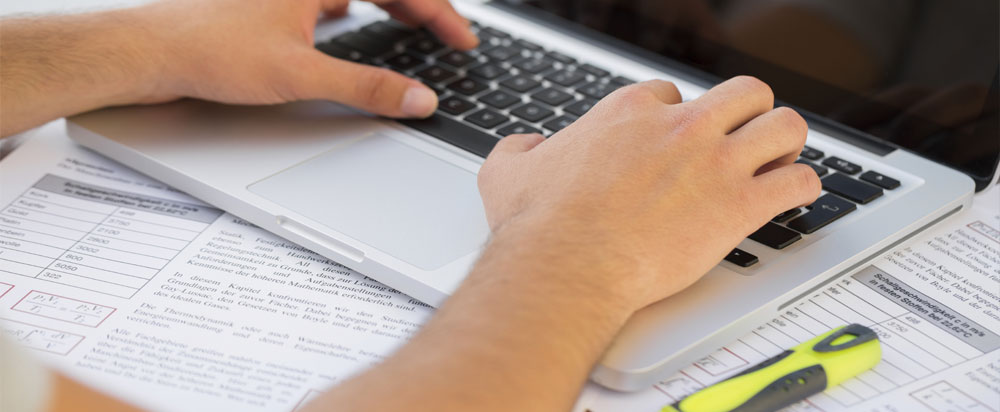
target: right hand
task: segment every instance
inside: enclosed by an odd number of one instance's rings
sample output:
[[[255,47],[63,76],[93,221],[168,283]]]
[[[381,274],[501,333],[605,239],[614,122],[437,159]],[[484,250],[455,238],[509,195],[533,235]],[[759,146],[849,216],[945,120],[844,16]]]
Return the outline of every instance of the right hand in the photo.
[[[142,45],[151,51],[146,58],[160,60],[153,65],[160,71],[148,84],[149,90],[136,101],[147,103],[162,102],[184,96],[235,104],[273,104],[306,99],[325,99],[356,107],[376,114],[394,117],[426,117],[433,113],[437,105],[437,94],[420,82],[390,70],[336,59],[322,53],[314,47],[314,28],[321,13],[331,17],[344,16],[351,0],[172,0],[157,2],[137,8],[133,23],[158,39],[157,46]],[[458,14],[447,0],[370,0],[395,18],[414,26],[426,27],[447,45],[465,51],[476,46],[479,42],[469,28],[469,22]]]
[[[603,291],[596,296],[607,296],[635,310],[682,290],[717,264],[740,241],[780,212],[815,201],[821,191],[818,176],[808,166],[794,163],[805,142],[808,127],[800,115],[788,108],[774,109],[771,88],[753,77],[737,77],[722,83],[695,100],[684,103],[673,83],[653,80],[623,88],[609,95],[579,120],[547,140],[539,135],[513,135],[502,139],[480,169],[479,182],[487,217],[496,237],[516,235],[525,250],[538,250],[555,266],[567,265],[567,278],[551,280],[579,285],[591,284]],[[601,270],[579,271],[575,269],[596,267]]]

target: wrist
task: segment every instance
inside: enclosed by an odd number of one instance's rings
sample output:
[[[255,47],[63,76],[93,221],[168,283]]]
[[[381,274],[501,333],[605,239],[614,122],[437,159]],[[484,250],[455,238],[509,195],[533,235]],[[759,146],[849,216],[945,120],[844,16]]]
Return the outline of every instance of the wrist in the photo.
[[[173,100],[182,96],[177,86],[180,82],[177,67],[178,56],[173,50],[178,46],[170,39],[171,27],[165,27],[170,21],[158,12],[159,3],[152,4],[109,12],[112,19],[121,23],[121,31],[109,34],[119,39],[126,39],[122,58],[127,61],[122,62],[123,66],[130,68],[127,81],[121,84],[119,100],[116,104],[157,103]]]
[[[508,269],[501,271],[502,276],[518,282],[522,281],[548,291],[558,298],[566,297],[596,307],[622,322],[647,303],[637,286],[641,267],[635,256],[622,248],[611,245],[610,233],[603,233],[594,226],[585,226],[564,213],[539,211],[535,213],[523,213],[516,216],[496,231],[480,262],[488,264],[495,260]]]

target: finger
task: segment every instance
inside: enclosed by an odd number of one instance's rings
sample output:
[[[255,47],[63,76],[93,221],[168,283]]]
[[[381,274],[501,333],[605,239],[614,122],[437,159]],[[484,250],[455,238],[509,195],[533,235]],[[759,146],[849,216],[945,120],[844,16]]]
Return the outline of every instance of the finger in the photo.
[[[321,0],[320,4],[324,17],[334,18],[338,17],[342,17],[347,14],[349,7],[349,1],[341,0]]]
[[[510,135],[501,139],[496,145],[493,150],[489,155],[487,161],[491,158],[504,157],[515,154],[526,152],[532,149],[545,140],[545,137],[536,133],[534,134],[520,134]]]
[[[698,98],[685,104],[704,115],[703,117],[719,131],[729,133],[758,116],[769,111],[773,108],[774,96],[769,86],[754,77],[744,76],[737,76],[717,85]]]
[[[370,0],[398,19],[405,22],[428,28],[444,43],[459,50],[467,50],[478,46],[478,39],[470,29],[468,20],[459,15],[447,0]]]
[[[667,104],[677,104],[682,102],[682,98],[678,89],[674,83],[663,80],[655,79],[637,83],[634,87],[641,87],[655,95],[661,101]]]
[[[295,70],[286,77],[291,79],[295,97],[299,99],[324,99],[338,102],[377,114],[392,117],[426,117],[432,114],[437,106],[437,96],[431,89],[419,82],[389,70],[332,58],[314,49],[309,49],[303,58],[301,64],[291,65],[290,70]]]
[[[780,107],[763,114],[753,119],[730,134],[730,140],[726,143],[735,146],[735,151],[741,153],[740,160],[758,174],[763,173],[774,168],[793,163],[798,157],[805,143],[808,130],[808,125],[802,117],[792,109],[787,107]]]
[[[813,203],[821,193],[821,182],[816,173],[808,166],[803,164],[793,163],[769,171],[754,178],[752,191],[758,196],[755,205],[761,207],[761,218],[768,219],[790,209],[807,205]]]
[[[338,19],[346,16],[348,12],[348,4],[344,4],[333,8],[327,9],[324,11],[323,16],[326,19]]]
[[[682,101],[681,95],[673,83],[662,80],[649,80],[617,89],[595,105],[593,110],[587,112],[586,116],[603,116],[599,113],[607,112],[614,115],[619,111],[625,108],[636,109],[640,110],[662,104],[676,104]]]

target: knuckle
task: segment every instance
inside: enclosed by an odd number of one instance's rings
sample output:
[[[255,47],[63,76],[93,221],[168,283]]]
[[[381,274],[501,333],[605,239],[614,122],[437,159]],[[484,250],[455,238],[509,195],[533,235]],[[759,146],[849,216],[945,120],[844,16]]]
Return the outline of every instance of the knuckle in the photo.
[[[624,104],[630,106],[648,99],[651,95],[649,91],[641,84],[634,84],[618,89],[612,93],[613,100],[620,104]]]
[[[773,92],[770,86],[754,76],[742,75],[734,78],[733,80],[739,82],[740,87],[747,89],[750,93],[759,94],[773,99]]]
[[[808,130],[808,125],[802,116],[792,108],[782,106],[774,109],[775,114],[780,120],[782,126],[796,133],[796,135],[800,135],[804,138]]]
[[[670,95],[671,99],[677,102],[681,102],[683,98],[676,84],[670,81],[659,79],[648,80],[648,82],[651,86],[656,87],[665,91]]]

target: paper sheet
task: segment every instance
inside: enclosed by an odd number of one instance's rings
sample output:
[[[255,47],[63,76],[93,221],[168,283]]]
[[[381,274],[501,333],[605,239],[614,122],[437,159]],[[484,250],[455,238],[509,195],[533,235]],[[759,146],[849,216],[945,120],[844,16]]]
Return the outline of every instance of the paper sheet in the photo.
[[[144,407],[164,411],[289,411],[353,373],[377,362],[406,340],[432,314],[432,309],[396,291],[71,143],[62,132],[39,133],[0,163],[0,317],[0,326],[7,337],[31,348],[49,364],[89,384]]]
[[[972,208],[949,219],[854,273],[849,273],[822,290],[801,300],[780,316],[747,335],[647,390],[630,394],[618,393],[589,384],[577,405],[577,410],[597,412],[618,411],[656,411],[699,389],[733,375],[809,338],[843,324],[858,323],[874,328],[882,343],[883,359],[874,369],[786,409],[790,411],[1000,411],[1000,191],[993,187],[990,192],[977,195]]]

